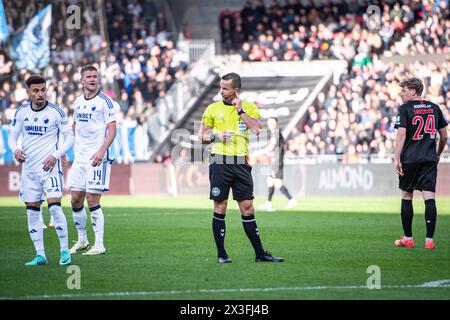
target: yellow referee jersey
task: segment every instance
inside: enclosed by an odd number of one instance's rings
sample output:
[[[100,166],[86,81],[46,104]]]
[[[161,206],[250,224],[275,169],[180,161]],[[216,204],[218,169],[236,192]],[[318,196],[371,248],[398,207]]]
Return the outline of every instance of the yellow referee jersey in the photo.
[[[216,140],[213,144],[211,153],[232,156],[244,156],[248,155],[249,131],[244,121],[240,118],[234,105],[226,105],[222,100],[209,105],[204,112],[202,118],[202,124],[212,127],[214,135],[215,134],[225,131],[235,132],[230,141],[222,142]],[[255,104],[246,101],[242,101],[242,108],[249,117],[256,119],[260,119],[260,112]]]

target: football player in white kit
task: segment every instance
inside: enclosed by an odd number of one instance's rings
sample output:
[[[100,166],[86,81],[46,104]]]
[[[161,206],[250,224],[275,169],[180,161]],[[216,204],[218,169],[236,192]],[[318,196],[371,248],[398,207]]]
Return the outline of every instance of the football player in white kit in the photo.
[[[47,260],[45,252],[40,208],[42,196],[46,195],[49,210],[54,220],[56,232],[60,243],[60,257],[59,264],[63,266],[69,265],[71,261],[68,245],[68,238],[67,221],[61,206],[61,201],[63,188],[62,171],[60,158],[70,149],[74,142],[74,136],[66,114],[60,106],[53,104],[46,100],[46,80],[41,76],[35,75],[29,77],[26,81],[28,94],[31,102],[22,105],[17,109],[11,125],[11,133],[8,140],[9,146],[14,152],[14,157],[22,166],[19,200],[25,202],[27,213],[29,234],[33,242],[37,254],[35,258],[24,265],[33,266],[46,264]],[[17,144],[19,137],[23,140],[21,146]],[[60,135],[64,138],[64,142],[59,144]]]
[[[104,217],[100,202],[102,192],[109,190],[109,184],[112,160],[108,150],[116,135],[116,114],[112,100],[99,90],[99,73],[95,66],[88,65],[81,68],[81,80],[84,94],[77,97],[74,103],[74,119],[75,145],[74,149],[75,157],[73,165],[69,173],[69,180],[68,184],[71,189],[71,199],[73,218],[78,234],[78,240],[70,250],[72,254],[88,249],[89,244],[86,229],[87,214],[84,205],[84,199],[86,198],[95,235],[95,244],[83,255],[97,255],[107,253],[103,242],[104,232]]]

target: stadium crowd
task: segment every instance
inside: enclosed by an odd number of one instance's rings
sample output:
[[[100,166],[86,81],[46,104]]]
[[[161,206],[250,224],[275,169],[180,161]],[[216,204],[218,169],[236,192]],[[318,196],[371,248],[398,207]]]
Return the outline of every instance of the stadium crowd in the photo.
[[[391,63],[386,65],[376,59],[374,62],[362,68],[358,68],[342,75],[338,85],[331,85],[327,93],[320,93],[317,100],[317,108],[311,105],[304,128],[296,128],[288,142],[286,156],[291,158],[306,157],[313,155],[329,155],[336,154],[342,156],[342,161],[346,163],[358,163],[365,160],[370,161],[377,161],[390,160],[390,155],[394,154],[394,145],[395,137],[394,124],[401,101],[399,95],[400,91],[399,82],[406,77],[420,76],[424,81],[425,87],[424,98],[432,101],[440,105],[446,118],[450,120],[450,60],[439,66],[433,63],[423,63],[418,61],[408,65]],[[450,142],[445,151],[450,152]]]
[[[398,54],[443,53],[448,52],[450,17],[447,1],[424,0],[426,1],[405,0],[400,3],[396,1],[371,1],[371,5],[376,5],[380,8],[379,19],[376,12],[366,13],[368,3],[356,0],[314,1],[287,0],[283,4],[278,0],[273,0],[268,8],[262,0],[257,0],[255,5],[248,0],[240,12],[227,10],[222,11],[219,17],[223,50],[238,52],[244,61],[266,61],[328,59],[345,59],[361,65],[368,62],[372,53],[380,54],[384,52],[388,55]]]
[[[399,80],[409,75],[418,75],[426,82],[426,97],[444,106],[444,113],[449,120],[449,62],[442,65],[418,62],[408,65],[382,63],[380,58],[400,54],[447,53],[450,39],[450,19],[447,1],[424,0],[382,1],[380,20],[367,18],[365,5],[359,0],[336,0],[329,2],[310,0],[273,0],[267,8],[264,0],[247,1],[240,12],[225,10],[220,15],[223,49],[227,52],[238,52],[244,61],[260,61],[338,59],[347,61],[348,69],[341,77],[340,82],[319,95],[317,106],[311,107],[304,127],[295,128],[288,143],[287,157],[298,157],[320,154],[339,154],[347,162],[360,161],[360,157],[375,156],[381,160],[393,152],[393,122],[399,103],[397,96]],[[160,136],[174,125],[173,101],[166,93],[174,81],[184,77],[188,69],[187,55],[176,48],[174,35],[169,32],[166,18],[152,0],[105,0],[105,15],[116,17],[107,27],[108,40],[104,38],[101,26],[102,18],[96,0],[83,1],[81,30],[67,30],[63,13],[66,9],[64,2],[53,3],[50,64],[45,70],[49,83],[49,99],[63,106],[70,117],[72,113],[71,106],[76,96],[81,93],[78,71],[82,65],[94,63],[99,67],[102,78],[102,90],[118,102],[119,113],[117,137],[113,145],[119,163],[150,159],[152,148]],[[12,162],[12,155],[6,145],[9,124],[17,107],[27,98],[23,80],[32,72],[24,70],[16,70],[4,47],[0,47],[0,161]],[[51,1],[4,0],[10,32],[19,29]]]
[[[450,119],[449,89],[450,85],[449,61],[441,65],[417,62],[409,65],[398,63],[383,64],[380,58],[401,55],[448,53],[450,38],[450,14],[447,1],[384,1],[382,5],[376,1],[371,3],[380,7],[380,19],[373,19],[366,15],[367,6],[358,1],[335,0],[330,2],[293,0],[283,2],[273,0],[268,8],[263,0],[247,1],[240,12],[226,10],[220,13],[220,22],[223,48],[229,52],[238,52],[244,61],[284,61],[322,59],[337,59],[347,61],[348,67],[337,85],[332,85],[326,93],[319,93],[317,104],[309,108],[306,122],[303,127],[295,128],[287,144],[286,157],[291,158],[301,158],[318,155],[338,155],[343,162],[354,163],[365,161],[388,161],[394,150],[395,135],[393,126],[400,102],[398,94],[400,81],[406,77],[418,76],[426,83],[425,98],[440,104],[447,119]]]
[[[45,71],[48,82],[48,92],[49,100],[62,105],[70,118],[73,112],[71,107],[76,96],[80,94],[79,69],[86,64],[97,65],[101,74],[102,90],[117,101],[120,107],[117,138],[113,146],[119,162],[130,162],[149,159],[151,150],[161,134],[173,126],[171,111],[172,104],[166,93],[175,80],[182,77],[187,69],[187,56],[176,48],[173,36],[168,30],[167,22],[163,12],[158,9],[152,0],[136,1],[105,1],[105,16],[115,16],[114,21],[108,25],[109,44],[102,36],[100,11],[96,9],[96,1],[89,0],[78,5],[84,5],[81,26],[81,30],[74,29],[67,31],[63,14],[66,8],[63,2],[52,3],[51,49],[50,63]],[[13,78],[13,65],[4,48],[0,52],[0,116],[2,123],[0,139],[0,161],[12,161],[11,153],[6,154],[5,139],[8,133],[8,126],[16,109],[27,97],[23,81],[33,72],[25,70],[17,70]],[[17,30],[28,22],[37,12],[45,7],[50,1],[31,2],[22,0],[4,2],[11,31]],[[161,99],[165,103],[156,103]]]

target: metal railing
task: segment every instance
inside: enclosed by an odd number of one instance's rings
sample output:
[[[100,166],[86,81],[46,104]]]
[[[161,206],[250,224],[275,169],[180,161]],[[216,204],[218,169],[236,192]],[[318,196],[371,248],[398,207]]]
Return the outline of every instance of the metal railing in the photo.
[[[189,109],[191,100],[199,95],[204,88],[205,83],[209,75],[211,70],[214,66],[215,45],[213,40],[192,40],[188,41],[184,40],[178,42],[178,49],[187,55],[189,63],[189,69],[184,77],[176,80],[172,85],[163,98],[159,98],[156,102],[158,112],[163,112],[167,113],[161,119],[172,122],[166,127],[163,122],[161,129],[160,141],[164,140],[164,134],[172,129],[175,122],[181,119]]]
[[[214,66],[215,47],[214,40],[183,40],[178,42],[177,48],[185,54],[189,64],[189,68],[185,76],[175,81],[167,92],[165,96],[156,100],[156,105],[158,112],[165,113],[160,115],[160,129],[159,142],[164,141],[168,134],[174,127],[176,122],[182,118],[192,105],[192,101],[196,99],[201,93],[204,88],[211,71]]]

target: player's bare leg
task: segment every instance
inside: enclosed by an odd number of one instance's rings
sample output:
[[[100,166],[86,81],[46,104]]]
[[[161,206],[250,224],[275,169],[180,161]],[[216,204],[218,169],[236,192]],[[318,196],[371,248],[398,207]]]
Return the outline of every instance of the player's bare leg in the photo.
[[[44,245],[43,230],[41,219],[41,209],[40,211],[41,202],[39,201],[37,202],[25,202],[26,206],[28,224],[28,228],[30,237],[33,242],[36,252],[36,257],[24,265],[28,266],[33,266],[46,264],[47,262]]]
[[[281,262],[284,260],[281,258],[272,257],[271,253],[267,251],[264,251],[261,241],[259,231],[256,222],[254,212],[253,200],[243,200],[238,202],[238,204],[240,209],[243,227],[245,232],[251,243],[254,249],[257,262]]]
[[[227,199],[222,201],[214,201],[214,210],[212,222],[212,228],[215,241],[218,253],[218,263],[230,263],[232,262],[227,253],[224,246],[224,242],[226,230],[226,226],[225,221],[227,205]]]
[[[104,215],[100,203],[101,193],[96,193],[86,192],[86,198],[88,205],[92,224],[95,235],[95,245],[91,248],[85,253],[82,255],[92,255],[105,254],[106,250],[104,246],[103,237],[104,239]]]
[[[435,193],[430,191],[422,191],[422,194],[425,205],[425,212],[426,232],[425,249],[435,249],[436,246],[433,240],[435,229],[437,217],[437,210],[435,200]]]
[[[402,224],[404,232],[404,236],[399,239],[395,241],[395,246],[400,247],[405,247],[414,248],[414,243],[412,233],[412,224],[414,212],[413,211],[413,206],[412,202],[413,198],[413,193],[411,192],[402,191],[401,214]]]
[[[84,205],[84,201],[87,194],[83,191],[79,191],[71,190],[71,202],[73,218],[74,223],[77,230],[78,236],[77,242],[75,244],[70,250],[70,254],[75,254],[82,251],[87,249],[89,245],[86,228],[86,222],[87,218],[86,211]]]
[[[60,260],[59,264],[63,266],[69,265],[71,263],[71,259],[68,246],[68,236],[67,221],[63,211],[61,207],[61,198],[48,198],[47,201],[49,210],[53,219],[55,227],[56,232],[60,243]]]

